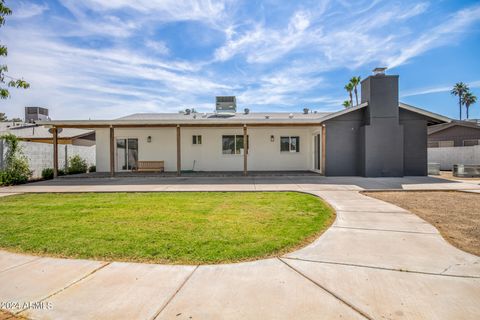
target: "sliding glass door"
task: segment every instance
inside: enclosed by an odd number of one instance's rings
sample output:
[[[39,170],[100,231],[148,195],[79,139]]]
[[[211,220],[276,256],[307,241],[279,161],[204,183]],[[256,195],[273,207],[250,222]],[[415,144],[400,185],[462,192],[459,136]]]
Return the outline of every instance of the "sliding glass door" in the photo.
[[[116,139],[116,147],[117,171],[122,171],[135,170],[137,169],[138,153],[138,139],[122,139]]]

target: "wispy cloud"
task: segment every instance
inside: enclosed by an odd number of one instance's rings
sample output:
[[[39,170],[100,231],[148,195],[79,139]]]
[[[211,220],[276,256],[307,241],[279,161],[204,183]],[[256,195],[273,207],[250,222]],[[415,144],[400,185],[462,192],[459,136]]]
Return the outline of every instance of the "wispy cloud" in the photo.
[[[401,95],[401,97],[409,97],[423,95],[438,93],[449,92],[452,90],[452,85],[445,85],[441,86],[429,87],[421,88],[404,92]],[[471,88],[480,88],[480,80],[475,80],[477,81],[468,82],[467,85]]]
[[[472,5],[451,13],[429,15],[435,2],[384,2],[376,0],[344,1],[334,0],[287,2],[274,5],[271,1],[197,0],[83,0],[34,1],[22,0],[14,5],[14,14],[2,30],[2,39],[9,47],[8,63],[12,73],[23,76],[32,84],[31,89],[15,95],[4,108],[11,113],[27,104],[42,104],[51,107],[56,118],[111,117],[142,111],[175,111],[186,106],[195,106],[198,110],[208,111],[216,94],[235,94],[242,105],[254,105],[260,110],[271,108],[297,108],[301,105],[328,110],[340,105],[345,95],[334,70],[351,76],[366,66],[381,65],[397,67],[408,63],[429,50],[454,43],[473,30],[472,26],[480,20],[480,6]],[[434,86],[424,89],[407,92],[403,96],[419,95],[430,90],[443,90],[447,87]]]

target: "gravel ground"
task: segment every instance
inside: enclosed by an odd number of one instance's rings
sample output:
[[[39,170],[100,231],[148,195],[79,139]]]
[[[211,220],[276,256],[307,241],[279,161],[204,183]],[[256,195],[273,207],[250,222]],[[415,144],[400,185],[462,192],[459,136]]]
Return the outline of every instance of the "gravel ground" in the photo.
[[[391,203],[408,210],[416,214],[436,227],[445,239],[453,245],[467,252],[480,256],[480,194],[450,191],[438,191],[422,192],[364,192],[365,195]]]

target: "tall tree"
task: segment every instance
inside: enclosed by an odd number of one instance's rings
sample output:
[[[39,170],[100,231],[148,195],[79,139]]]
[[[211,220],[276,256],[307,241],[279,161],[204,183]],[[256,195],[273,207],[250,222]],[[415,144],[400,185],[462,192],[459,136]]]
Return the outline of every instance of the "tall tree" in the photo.
[[[355,77],[355,76],[351,78],[350,82],[353,86],[354,87],[354,91],[356,102],[357,107],[359,103],[358,101],[358,97],[357,86],[360,84],[361,78],[360,76]]]
[[[347,108],[351,106],[350,103],[350,101],[349,100],[345,100],[342,104],[345,108]]]
[[[464,93],[469,91],[469,86],[462,82],[459,82],[455,84],[451,91],[451,94],[455,96],[458,96],[459,102],[458,100],[459,106],[459,120],[462,120],[462,113],[463,97]]]
[[[0,122],[2,122],[7,121],[7,117],[5,113],[0,112]]]
[[[474,95],[469,91],[468,91],[463,94],[462,99],[464,101],[462,101],[466,108],[466,119],[469,119],[469,107],[477,102],[477,97]]]
[[[352,83],[350,82],[344,87],[345,89],[349,94],[350,102],[350,106],[353,106],[353,101],[352,92],[354,89],[354,87]]]
[[[10,93],[7,87],[20,88],[26,89],[30,86],[27,82],[22,79],[18,79],[7,75],[8,69],[7,65],[0,65],[0,99],[5,99],[10,97]],[[4,25],[6,16],[12,15],[12,10],[5,5],[5,0],[0,0],[0,27]],[[0,45],[0,57],[7,57],[8,53],[7,47],[3,45]],[[7,77],[10,80],[6,80]]]

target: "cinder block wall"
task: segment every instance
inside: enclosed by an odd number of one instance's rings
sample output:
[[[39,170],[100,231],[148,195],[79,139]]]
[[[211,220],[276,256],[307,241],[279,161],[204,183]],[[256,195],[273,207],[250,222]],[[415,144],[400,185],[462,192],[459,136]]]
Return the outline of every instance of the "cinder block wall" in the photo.
[[[480,145],[475,146],[457,147],[428,148],[428,163],[440,163],[440,170],[452,170],[454,164],[480,165]]]
[[[53,145],[44,143],[20,142],[20,147],[28,160],[30,168],[33,172],[33,178],[37,178],[41,177],[41,173],[44,168],[53,168]],[[66,153],[68,158],[78,154],[79,156],[86,160],[89,166],[95,164],[95,146],[60,145],[58,145],[59,156],[59,168],[64,169],[66,165]],[[3,162],[4,154],[6,150],[3,150],[3,154],[1,156],[0,164]]]

